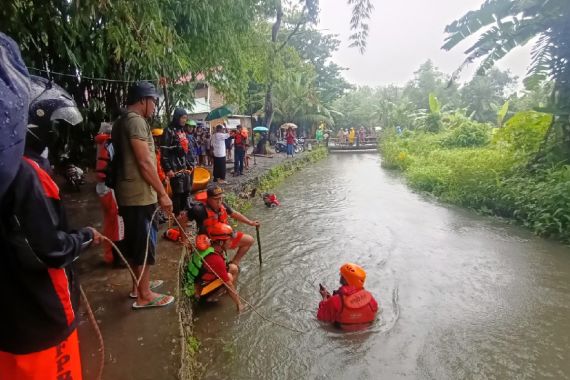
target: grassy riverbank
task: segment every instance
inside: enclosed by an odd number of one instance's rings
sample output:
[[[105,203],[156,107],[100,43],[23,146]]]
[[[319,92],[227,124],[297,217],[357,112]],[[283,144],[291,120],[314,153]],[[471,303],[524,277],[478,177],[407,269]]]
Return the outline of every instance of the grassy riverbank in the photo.
[[[533,165],[532,161],[541,147],[544,137],[552,119],[550,115],[533,112],[526,112],[515,115],[500,129],[472,121],[460,115],[454,115],[443,121],[444,128],[438,133],[429,133],[417,131],[405,131],[401,136],[392,131],[386,133],[380,143],[384,167],[402,170],[410,186],[419,191],[430,193],[445,201],[477,210],[484,213],[509,218],[522,224],[541,236],[554,237],[570,243],[570,165],[562,163],[553,156],[547,164]]]

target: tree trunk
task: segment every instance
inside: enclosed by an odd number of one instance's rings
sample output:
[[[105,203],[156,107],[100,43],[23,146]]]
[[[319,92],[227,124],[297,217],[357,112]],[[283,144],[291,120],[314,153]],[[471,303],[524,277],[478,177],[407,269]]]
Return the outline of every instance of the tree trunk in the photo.
[[[273,99],[272,92],[274,81],[274,75],[272,69],[274,65],[275,54],[278,54],[276,44],[278,35],[281,25],[283,14],[281,1],[279,1],[277,5],[276,12],[276,18],[275,22],[272,27],[272,39],[273,53],[270,58],[270,72],[266,92],[264,108],[264,125],[269,128],[271,124],[274,112],[273,107]]]
[[[265,99],[264,112],[264,123],[263,125],[269,128],[271,125],[272,120],[274,112],[273,108],[272,99],[273,98],[272,91],[273,83],[269,82],[271,83],[268,83],[267,88]]]

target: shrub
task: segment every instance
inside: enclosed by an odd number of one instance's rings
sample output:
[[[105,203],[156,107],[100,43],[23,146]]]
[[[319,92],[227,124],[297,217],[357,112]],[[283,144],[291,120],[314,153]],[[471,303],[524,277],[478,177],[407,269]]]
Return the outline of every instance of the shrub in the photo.
[[[465,119],[449,128],[449,130],[443,138],[441,142],[442,146],[447,148],[462,147],[477,147],[487,145],[490,140],[491,129],[490,125],[478,122],[465,118]]]

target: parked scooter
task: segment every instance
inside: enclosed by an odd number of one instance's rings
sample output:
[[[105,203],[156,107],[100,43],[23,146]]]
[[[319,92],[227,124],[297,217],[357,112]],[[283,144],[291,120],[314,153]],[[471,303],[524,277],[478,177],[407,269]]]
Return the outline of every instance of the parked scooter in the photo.
[[[83,170],[77,166],[70,162],[69,158],[67,154],[62,154],[60,160],[60,161],[64,168],[63,174],[67,184],[71,190],[78,192],[80,191],[80,186],[85,183],[85,174]]]
[[[275,150],[277,153],[282,152],[286,152],[287,150],[287,144],[285,140],[280,140],[276,142],[275,146]],[[303,144],[300,140],[296,140],[296,142],[294,145],[294,151],[295,153],[299,153],[303,151],[304,150],[303,145]]]

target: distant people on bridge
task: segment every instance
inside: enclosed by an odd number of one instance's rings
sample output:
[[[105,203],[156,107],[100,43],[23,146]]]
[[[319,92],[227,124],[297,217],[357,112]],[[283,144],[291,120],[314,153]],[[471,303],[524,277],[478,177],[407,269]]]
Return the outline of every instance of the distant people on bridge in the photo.
[[[365,127],[360,127],[357,138],[357,146],[359,146],[361,144],[366,144],[366,132],[364,128]]]
[[[356,134],[354,129],[355,128],[351,127],[348,135],[349,145],[352,146],[353,146],[355,142]]]
[[[346,142],[345,132],[342,128],[338,130],[337,137],[337,141],[339,145],[343,145],[347,143]]]
[[[365,328],[375,320],[378,309],[378,305],[372,294],[364,289],[364,285],[366,277],[366,273],[362,267],[352,263],[346,263],[340,267],[340,281],[341,287],[331,295],[327,289],[321,285],[319,291],[323,299],[319,304],[317,315],[318,320],[325,322],[332,323],[344,330],[356,330]]]

